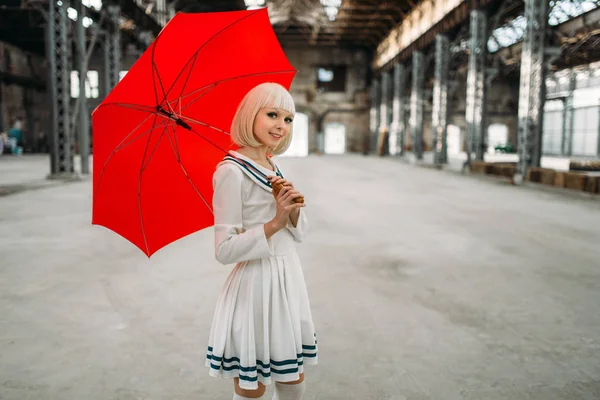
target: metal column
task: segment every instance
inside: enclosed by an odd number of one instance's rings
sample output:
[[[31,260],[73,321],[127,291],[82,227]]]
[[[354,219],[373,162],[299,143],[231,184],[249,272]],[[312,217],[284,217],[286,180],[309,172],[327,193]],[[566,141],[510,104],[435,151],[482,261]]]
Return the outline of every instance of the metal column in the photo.
[[[166,1],[164,0],[156,0],[156,14],[157,18],[156,19],[158,23],[162,28],[166,25],[167,17],[167,12]]]
[[[49,63],[49,84],[51,115],[50,149],[51,173],[49,178],[68,178],[73,176],[74,170],[72,148],[72,140],[70,131],[69,106],[70,95],[68,53],[70,47],[67,38],[67,9],[69,5],[67,0],[49,0],[48,20],[46,36],[47,56]]]
[[[533,166],[540,167],[541,155],[543,113],[545,98],[546,57],[545,53],[546,37],[546,30],[548,18],[548,0],[525,0],[525,16],[527,23],[522,50],[519,99],[518,122],[518,150],[519,158],[517,166],[517,172],[521,179],[525,176],[528,168]]]
[[[3,101],[3,89],[1,85],[0,86],[0,132],[4,132],[5,131],[4,126],[4,115],[3,108],[4,110]]]
[[[411,115],[410,120],[411,131],[413,136],[413,150],[416,157],[419,160],[423,158],[423,134],[424,112],[423,108],[424,104],[423,100],[424,92],[424,57],[423,53],[419,51],[414,51],[412,58],[412,82],[411,105],[410,111]]]
[[[381,94],[380,109],[379,113],[380,117],[379,119],[378,138],[384,139],[384,135],[387,130],[389,135],[389,127],[391,120],[391,115],[390,110],[389,103],[391,88],[391,83],[390,74],[387,70],[381,73]],[[386,147],[385,145],[382,141],[382,146]],[[386,154],[383,151],[382,154]]]
[[[467,162],[470,166],[472,152],[475,151],[476,160],[483,160],[485,151],[486,141],[486,75],[486,65],[485,65],[487,49],[487,24],[485,12],[478,10],[472,10],[471,15],[470,24],[469,59],[467,81],[466,106],[467,142]]]
[[[76,35],[77,60],[79,75],[79,100],[78,123],[76,127],[78,140],[82,174],[89,174],[89,149],[90,145],[89,130],[89,118],[87,106],[87,94],[85,88],[87,73],[85,28],[83,24],[83,19],[85,16],[86,8],[83,4],[83,0],[75,0],[77,4],[78,17]]]
[[[371,93],[370,124],[370,137],[368,142],[369,144],[369,149],[365,149],[365,152],[369,150],[376,149],[377,137],[377,131],[379,124],[380,111],[379,108],[380,88],[379,81],[375,78],[372,80]]]
[[[435,76],[433,94],[432,119],[434,158],[434,164],[440,164],[447,163],[447,129],[448,107],[448,80],[449,70],[448,66],[450,58],[450,47],[449,40],[446,36],[440,35],[436,35],[435,70]]]
[[[105,89],[105,96],[109,94],[111,90],[115,87],[119,80],[120,62],[121,55],[119,23],[120,13],[120,6],[111,5],[107,7],[108,27],[105,37],[104,44],[105,56],[105,75],[104,79]]]
[[[575,74],[571,69],[569,72],[569,92],[566,98],[563,99],[563,120],[561,150],[561,155],[572,155],[572,143],[574,128],[574,113],[573,100],[576,81]]]
[[[399,63],[394,66],[393,87],[392,121],[390,127],[390,137],[389,144],[390,154],[395,155],[404,155],[405,140],[406,132],[405,120],[404,116],[405,112],[405,98],[404,93],[406,81],[406,70],[403,64]]]

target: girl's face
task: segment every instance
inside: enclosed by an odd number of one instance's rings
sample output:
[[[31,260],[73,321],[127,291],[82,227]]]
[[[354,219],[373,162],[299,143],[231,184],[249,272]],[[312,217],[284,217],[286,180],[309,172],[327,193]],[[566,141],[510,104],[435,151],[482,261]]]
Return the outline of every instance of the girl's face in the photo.
[[[276,148],[283,139],[290,133],[291,125],[293,121],[294,115],[291,113],[282,109],[276,108],[261,108],[255,118],[253,128],[253,133],[258,141],[270,148]]]

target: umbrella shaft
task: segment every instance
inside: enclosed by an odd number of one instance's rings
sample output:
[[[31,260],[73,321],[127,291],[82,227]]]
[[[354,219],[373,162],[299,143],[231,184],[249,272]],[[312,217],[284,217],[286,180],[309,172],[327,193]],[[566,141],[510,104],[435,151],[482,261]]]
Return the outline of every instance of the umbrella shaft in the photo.
[[[179,118],[174,114],[170,113],[159,107],[157,109],[158,113],[163,115],[172,120],[176,122],[176,124],[186,129],[191,131],[191,127],[185,122],[180,118]]]

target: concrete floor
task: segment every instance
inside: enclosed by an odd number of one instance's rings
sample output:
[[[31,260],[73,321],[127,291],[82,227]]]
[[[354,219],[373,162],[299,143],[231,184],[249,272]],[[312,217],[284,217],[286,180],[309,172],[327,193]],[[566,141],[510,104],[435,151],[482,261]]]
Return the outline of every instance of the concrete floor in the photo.
[[[485,400],[506,399],[600,399],[600,202],[510,186],[504,183],[418,167],[388,159],[351,155],[279,160],[282,168],[306,197],[313,232],[299,247],[319,338],[320,364],[306,369],[306,400],[385,399]],[[107,229],[90,225],[91,184],[85,181],[0,197],[0,400],[55,399],[60,400],[151,399],[232,399],[232,381],[211,379],[203,365],[210,323],[219,291],[230,269],[213,260],[212,228],[201,231],[164,248],[149,260],[135,247]],[[263,398],[271,399],[272,387]]]

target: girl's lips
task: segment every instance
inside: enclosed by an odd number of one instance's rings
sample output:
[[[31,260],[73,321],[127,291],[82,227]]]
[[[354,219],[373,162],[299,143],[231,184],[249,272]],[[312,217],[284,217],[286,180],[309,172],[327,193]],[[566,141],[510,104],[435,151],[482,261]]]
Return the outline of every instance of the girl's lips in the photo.
[[[277,135],[272,133],[269,133],[271,136],[278,140],[282,138],[282,136],[281,135]]]

